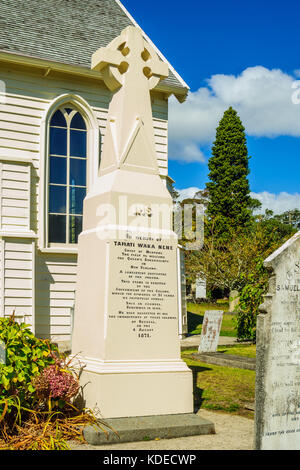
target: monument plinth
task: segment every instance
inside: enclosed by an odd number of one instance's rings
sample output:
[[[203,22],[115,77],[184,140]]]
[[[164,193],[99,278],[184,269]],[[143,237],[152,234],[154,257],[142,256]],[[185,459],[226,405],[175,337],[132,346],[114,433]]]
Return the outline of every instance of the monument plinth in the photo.
[[[160,61],[154,50],[144,39],[140,30],[129,26],[107,48],[98,50],[93,56],[92,67],[100,71],[107,85],[114,93],[110,106],[99,175],[96,185],[84,200],[83,231],[79,237],[78,271],[72,351],[73,355],[80,354],[79,360],[85,366],[81,377],[85,405],[92,408],[97,406],[105,418],[187,413],[193,412],[192,384],[192,372],[180,358],[179,318],[179,297],[177,278],[177,238],[172,229],[172,199],[159,175],[155,150],[150,95],[150,91],[160,80],[168,75],[168,66]]]

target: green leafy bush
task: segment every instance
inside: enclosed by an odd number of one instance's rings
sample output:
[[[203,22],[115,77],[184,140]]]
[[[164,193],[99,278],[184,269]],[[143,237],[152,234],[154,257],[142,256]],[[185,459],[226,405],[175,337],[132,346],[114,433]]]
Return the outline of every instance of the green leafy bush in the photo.
[[[79,410],[70,402],[79,392],[79,383],[78,372],[71,365],[72,359],[67,360],[58,350],[56,346],[46,340],[37,339],[26,324],[19,324],[15,322],[14,315],[9,318],[0,318],[0,345],[4,344],[6,351],[6,360],[4,364],[0,362],[0,449],[21,450],[49,450],[68,449],[67,441],[74,439],[85,443],[82,427],[88,425],[92,425],[108,434],[106,428],[113,429],[105,423],[97,418],[92,411],[87,409]]]
[[[269,275],[263,265],[263,259],[259,259],[257,262],[255,271],[247,276],[246,284],[244,288],[242,289],[239,302],[239,308],[236,319],[236,323],[237,337],[241,340],[249,340],[256,341],[256,322],[259,311],[259,307],[263,301],[263,296],[267,291]]]
[[[57,352],[57,347],[46,340],[37,339],[26,324],[18,324],[13,317],[7,318],[0,318],[0,341],[5,344],[6,352],[6,363],[0,366],[0,418],[6,405],[6,413],[10,412],[14,401],[13,397],[17,398],[22,407],[31,407],[35,397],[35,389],[31,380],[40,374],[44,368],[54,363],[53,353]]]

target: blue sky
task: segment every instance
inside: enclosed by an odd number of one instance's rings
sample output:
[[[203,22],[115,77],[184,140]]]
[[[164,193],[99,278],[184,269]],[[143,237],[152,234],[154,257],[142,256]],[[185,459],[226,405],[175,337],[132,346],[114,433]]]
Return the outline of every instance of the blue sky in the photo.
[[[174,99],[170,99],[169,174],[176,182],[176,189],[185,190],[185,194],[192,194],[195,188],[203,188],[208,180],[207,163],[217,124],[225,109],[232,105],[238,112],[246,129],[251,172],[249,177],[251,190],[263,203],[264,208],[268,207],[278,212],[300,206],[300,82],[293,83],[300,78],[300,54],[299,27],[300,5],[296,0],[268,1],[212,0],[208,2],[196,0],[153,0],[149,2],[134,0],[123,0],[124,5],[190,87],[191,93],[186,103],[179,105]],[[299,105],[292,102],[293,93],[299,101]]]

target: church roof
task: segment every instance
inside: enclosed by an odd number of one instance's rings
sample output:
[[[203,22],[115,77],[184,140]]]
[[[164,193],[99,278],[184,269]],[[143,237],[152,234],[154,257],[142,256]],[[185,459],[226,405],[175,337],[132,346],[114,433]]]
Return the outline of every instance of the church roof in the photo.
[[[79,66],[90,69],[92,55],[96,50],[109,44],[126,26],[136,24],[119,0],[0,0],[0,51],[23,55],[74,66]],[[160,83],[173,88],[187,88],[187,85],[171,67],[169,77]]]

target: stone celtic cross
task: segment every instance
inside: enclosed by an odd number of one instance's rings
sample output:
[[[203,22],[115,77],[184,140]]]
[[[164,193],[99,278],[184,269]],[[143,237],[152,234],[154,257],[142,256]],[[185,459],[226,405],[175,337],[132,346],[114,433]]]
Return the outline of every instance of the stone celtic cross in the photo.
[[[160,80],[168,76],[168,66],[158,58],[157,54],[152,46],[146,42],[142,35],[142,31],[136,27],[130,26],[123,30],[120,36],[115,39],[105,48],[100,48],[92,57],[92,69],[102,71],[104,80],[107,85],[112,91],[122,85],[127,87],[131,80],[143,79],[148,85],[148,90],[154,88]]]
[[[108,122],[113,123],[114,129],[111,133],[115,136],[113,142],[108,142],[113,139],[107,136],[104,143],[103,156],[105,161],[107,152],[114,146],[117,161],[121,161],[124,150],[133,133],[138,121],[143,125],[143,138],[147,140],[155,154],[150,92],[160,81],[168,76],[168,65],[160,60],[153,47],[143,38],[141,30],[131,25],[123,30],[120,36],[115,39],[105,48],[101,48],[92,55],[92,69],[101,72],[104,82],[114,94],[110,104]],[[105,150],[109,146],[109,150]]]

